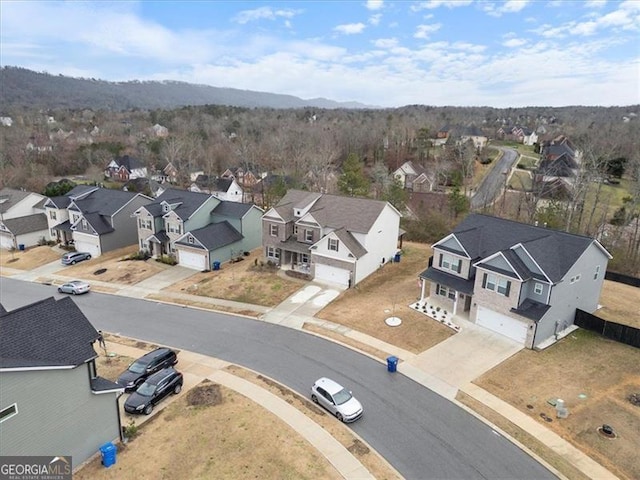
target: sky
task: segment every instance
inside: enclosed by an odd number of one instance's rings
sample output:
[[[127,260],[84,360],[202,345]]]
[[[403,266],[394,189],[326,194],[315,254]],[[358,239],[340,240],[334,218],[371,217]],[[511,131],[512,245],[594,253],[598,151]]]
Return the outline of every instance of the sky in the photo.
[[[522,107],[533,106],[600,105],[640,105],[640,0],[532,0],[482,1],[460,0],[396,1],[381,0],[269,2],[257,1],[20,1],[0,0],[0,63],[54,74],[114,81],[145,80],[169,80],[292,95],[305,99],[321,97],[341,102],[356,101],[370,106],[397,107],[406,105]]]

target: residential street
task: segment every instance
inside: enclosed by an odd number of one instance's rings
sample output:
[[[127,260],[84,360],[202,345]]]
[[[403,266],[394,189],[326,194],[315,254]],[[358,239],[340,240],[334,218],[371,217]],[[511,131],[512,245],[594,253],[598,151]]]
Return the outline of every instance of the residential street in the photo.
[[[306,396],[314,379],[326,375],[348,386],[365,406],[365,416],[350,427],[382,455],[406,478],[555,478],[545,468],[509,441],[457,406],[399,373],[389,374],[383,364],[351,350],[309,334],[281,326],[240,317],[103,294],[95,293],[75,298],[76,302],[95,327],[103,330],[212,356],[256,370]],[[1,278],[2,302],[6,309],[12,309],[52,295],[57,296],[54,287]]]
[[[475,194],[471,197],[471,210],[481,209],[492,204],[503,192],[508,176],[515,164],[518,158],[518,153],[513,149],[501,147],[495,147],[503,153],[499,160],[495,163],[490,171],[476,190]]]

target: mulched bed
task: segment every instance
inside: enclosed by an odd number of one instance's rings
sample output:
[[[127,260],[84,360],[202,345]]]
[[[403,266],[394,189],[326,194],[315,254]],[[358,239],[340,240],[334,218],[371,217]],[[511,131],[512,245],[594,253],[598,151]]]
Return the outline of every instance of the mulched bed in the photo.
[[[189,406],[212,406],[221,404],[223,400],[221,389],[219,385],[205,379],[201,383],[190,390],[187,394],[186,399]]]

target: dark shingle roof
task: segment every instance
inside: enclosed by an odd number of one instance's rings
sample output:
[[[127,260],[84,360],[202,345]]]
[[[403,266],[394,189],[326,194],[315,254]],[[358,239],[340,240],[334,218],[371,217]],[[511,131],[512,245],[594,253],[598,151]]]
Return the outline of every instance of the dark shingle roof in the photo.
[[[0,192],[0,213],[5,213],[12,207],[25,198],[31,193],[26,191],[4,188]]]
[[[95,231],[99,235],[105,234],[111,232],[115,230],[111,225],[106,219],[105,217],[97,213],[87,213],[83,215],[83,216]]]
[[[59,366],[77,366],[97,356],[92,344],[98,337],[98,333],[70,297],[57,300],[52,297],[5,313],[0,315],[0,368]]]
[[[204,247],[210,251],[215,250],[224,246],[232,244],[244,238],[242,234],[235,229],[229,222],[225,221],[223,222],[211,224],[199,229],[194,230],[190,232]],[[193,246],[184,241],[176,242],[178,243]]]
[[[139,194],[134,192],[129,192],[118,190],[99,188],[82,198],[74,201],[78,208],[83,214],[94,213],[109,217],[122,208]]]
[[[39,213],[16,218],[3,220],[3,222],[7,229],[14,235],[18,235],[45,230],[49,229],[46,216],[44,213]]]
[[[174,189],[168,189],[159,195],[153,203],[148,204],[144,206],[154,217],[163,215],[161,203],[165,202],[171,205],[177,205],[173,210],[181,219],[186,220],[206,202],[212,198],[212,195],[203,193]]]
[[[133,157],[127,156],[129,155],[125,155],[115,159],[115,161],[120,167],[124,167],[130,172],[135,169],[139,168],[143,168],[144,166],[139,160]]]
[[[455,236],[469,254],[472,260],[480,260],[500,251],[505,251],[518,244],[522,244],[551,280],[555,282],[561,280],[568,270],[594,241],[592,238],[577,235],[481,214],[470,214],[452,231]]]
[[[225,201],[221,201],[219,205],[214,208],[211,213],[217,215],[233,218],[241,219],[253,206],[252,204],[241,203],[237,202]]]

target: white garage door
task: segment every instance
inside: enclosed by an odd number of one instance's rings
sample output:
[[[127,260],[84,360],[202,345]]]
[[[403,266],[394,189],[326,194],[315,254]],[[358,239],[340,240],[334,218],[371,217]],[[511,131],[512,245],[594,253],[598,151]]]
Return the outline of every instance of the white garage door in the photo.
[[[527,333],[527,324],[518,320],[512,318],[483,307],[478,307],[478,310],[476,324],[482,326],[505,336],[523,344],[524,344]]]
[[[206,258],[205,254],[181,250],[178,250],[179,260],[179,264],[185,267],[201,271],[207,270],[206,263]]]
[[[347,287],[349,286],[350,271],[332,266],[316,264],[314,280],[325,283],[338,284]]]
[[[74,245],[76,251],[81,252],[87,252],[91,254],[94,258],[99,256],[101,254],[99,245],[89,241],[79,240],[75,240]]]
[[[0,233],[0,244],[1,248],[6,249],[11,249],[14,245],[14,240],[12,235],[8,233],[4,232]]]

